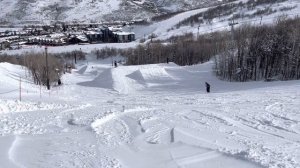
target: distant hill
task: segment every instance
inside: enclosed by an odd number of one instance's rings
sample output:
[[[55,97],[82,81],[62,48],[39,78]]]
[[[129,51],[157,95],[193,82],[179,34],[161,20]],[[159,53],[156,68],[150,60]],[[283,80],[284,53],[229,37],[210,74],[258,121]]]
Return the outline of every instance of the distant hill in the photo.
[[[157,15],[174,12],[193,9],[195,8],[204,7],[211,5],[224,3],[229,0],[224,1],[220,0],[0,0],[0,25],[11,24],[34,23],[48,23],[52,21],[85,22],[96,22],[118,20],[132,20],[147,19]]]

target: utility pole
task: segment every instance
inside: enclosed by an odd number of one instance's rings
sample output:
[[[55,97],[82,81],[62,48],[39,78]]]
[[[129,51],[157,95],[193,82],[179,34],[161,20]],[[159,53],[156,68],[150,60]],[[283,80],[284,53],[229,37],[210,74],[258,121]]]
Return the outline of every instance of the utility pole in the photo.
[[[46,73],[47,79],[46,86],[47,84],[47,89],[50,90],[50,83],[49,76],[48,61],[48,52],[47,54],[48,50],[47,52],[48,49],[46,45],[45,49],[46,61]]]
[[[231,28],[232,40],[234,40],[234,26],[238,24],[236,21],[235,23],[233,18],[232,20],[229,24],[229,25]]]
[[[22,94],[21,96],[22,89],[21,84],[22,80],[21,82],[21,78],[20,76],[19,83],[19,99],[21,103],[21,98]]]
[[[74,52],[74,59],[76,65],[77,63],[76,52]]]
[[[233,17],[232,20],[229,24],[229,25],[231,28],[231,38],[232,38],[230,43],[229,44],[230,48],[229,46],[229,50],[231,50],[230,53],[230,55],[231,53],[233,57],[234,56],[235,44],[235,37],[234,26],[238,24],[236,21],[235,23]],[[229,71],[229,80],[232,81],[232,75]],[[228,72],[230,69],[231,71],[233,67],[230,67],[228,64]]]
[[[232,50],[234,49],[234,45],[235,35],[234,30],[234,26],[238,24],[238,23],[233,20],[235,19],[232,19],[230,23],[229,24],[230,28],[231,26],[231,39],[232,37],[231,41],[232,40],[231,44]]]
[[[200,25],[198,26],[197,39],[199,39],[199,33]]]
[[[261,26],[262,22],[263,16],[261,16],[260,23]]]

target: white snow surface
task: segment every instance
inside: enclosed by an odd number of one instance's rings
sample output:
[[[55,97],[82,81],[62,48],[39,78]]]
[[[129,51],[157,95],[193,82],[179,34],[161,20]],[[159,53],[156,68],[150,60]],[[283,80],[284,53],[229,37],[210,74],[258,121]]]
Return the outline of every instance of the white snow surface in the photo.
[[[300,168],[300,81],[231,83],[218,80],[212,72],[213,62],[192,66],[180,67],[173,63],[135,66],[125,66],[111,67],[111,59],[103,60],[96,60],[89,56],[88,60],[77,64],[77,69],[73,70],[72,74],[65,74],[62,80],[63,86],[53,86],[49,92],[43,87],[35,86],[26,72],[26,68],[6,63],[0,63],[0,159],[1,167],[7,168],[22,167],[30,168],[49,167],[82,167],[117,168],[122,167],[139,168],[143,167],[156,168],[173,168],[177,167],[198,168],[241,168],[259,168],[263,167],[278,168]],[[205,93],[205,81],[211,84],[211,93]],[[19,100],[19,77],[23,79],[21,83],[22,101]]]
[[[63,75],[63,86],[53,86],[49,92],[44,86],[40,87],[33,84],[30,74],[26,68],[6,63],[0,63],[0,167],[24,167],[28,168],[51,167],[92,167],[165,168],[181,167],[194,168],[241,168],[258,168],[262,167],[279,168],[295,168],[300,167],[300,81],[271,82],[253,82],[241,83],[221,81],[214,76],[212,69],[213,62],[193,66],[181,67],[173,63],[135,66],[120,66],[116,68],[111,67],[112,59],[96,60],[90,55],[86,61],[80,62],[72,73]],[[138,38],[154,33],[161,39],[165,39],[173,35],[179,35],[189,32],[197,33],[198,27],[185,26],[178,29],[170,29],[180,21],[208,9],[199,9],[178,14],[164,21],[159,22],[146,27],[142,26],[132,28]],[[81,50],[87,52],[105,47],[127,48],[136,46],[138,42],[129,43],[84,45],[76,45],[56,47],[49,47],[49,52],[58,53],[65,51]],[[217,20],[213,20],[211,25],[201,25],[198,33],[203,33],[218,30],[226,30],[228,23],[224,17]],[[45,48],[33,46],[20,50],[2,51],[8,54],[21,54],[25,52],[42,52]],[[264,23],[271,23],[281,13],[276,13],[263,19]],[[298,1],[290,1],[294,3],[283,3],[283,5],[299,5],[287,14],[296,13],[300,6]],[[212,93],[205,93],[205,81],[211,84]],[[254,18],[253,24],[259,23],[261,18]],[[21,101],[20,98],[20,79],[21,81]],[[113,57],[117,60],[122,58]]]

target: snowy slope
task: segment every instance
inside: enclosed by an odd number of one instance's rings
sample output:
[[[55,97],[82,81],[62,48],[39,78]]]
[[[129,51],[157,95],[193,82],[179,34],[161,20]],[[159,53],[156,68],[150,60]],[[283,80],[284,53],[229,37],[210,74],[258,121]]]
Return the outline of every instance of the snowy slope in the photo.
[[[50,0],[12,0],[0,0],[0,7],[1,11],[0,17],[0,21],[6,23],[32,23],[30,22],[39,23],[48,23],[51,21],[65,21],[70,22],[74,21],[81,22],[96,22],[116,20],[122,20],[145,19],[149,18],[157,14],[165,12],[172,12],[192,9],[197,7],[206,6],[218,2],[215,0],[211,1],[205,0],[197,1],[199,0],[169,0],[165,1],[157,0],[145,0],[141,1],[127,0]]]
[[[222,31],[226,30],[230,31],[231,26],[230,28],[229,24],[233,15],[251,15],[259,10],[263,10],[269,8],[273,10],[273,13],[269,14],[264,14],[250,17],[246,17],[235,19],[235,22],[239,24],[235,26],[249,25],[270,24],[275,22],[280,16],[285,16],[293,18],[299,15],[300,7],[300,1],[296,0],[286,0],[288,1],[272,3],[264,5],[259,5],[248,9],[246,6],[238,8],[232,14],[219,17],[213,18],[209,24],[206,20],[204,23],[195,23],[191,26],[190,24],[177,27],[177,24],[184,20],[196,15],[200,13],[204,13],[210,9],[217,7],[218,6],[214,6],[192,10],[180,13],[163,21],[155,22],[149,25],[144,26],[140,25],[128,27],[127,30],[135,32],[138,39],[147,38],[152,34],[156,35],[158,40],[165,40],[173,36],[183,35],[187,33],[193,33],[196,37],[198,34],[205,34],[217,31]],[[246,3],[248,0],[238,0],[238,1],[231,2],[235,4],[242,3]],[[288,10],[282,10],[286,8]]]
[[[17,93],[4,93],[12,89],[0,84],[1,95],[0,106],[0,156],[1,166],[10,167],[128,167],[170,168],[181,167],[195,168],[218,167],[237,168],[241,167],[250,168],[270,167],[275,168],[294,168],[300,166],[299,142],[300,138],[300,117],[299,108],[300,102],[299,81],[277,82],[271,82],[230,83],[218,80],[212,73],[212,62],[188,67],[181,67],[174,64],[159,64],[136,66],[120,66],[112,69],[110,59],[100,62],[88,56],[88,62],[81,62],[73,73],[64,75],[63,81],[64,85],[60,87],[52,87],[49,93],[43,86],[41,98],[37,87],[23,85],[23,96],[22,102],[15,101],[19,98]],[[5,63],[0,64],[1,79],[11,82],[12,87],[19,85],[12,74],[18,74],[22,68]],[[209,82],[212,86],[212,94],[205,93],[204,82]],[[22,107],[15,110],[12,104]]]
[[[57,53],[64,51],[71,51],[81,49],[86,52],[90,52],[95,49],[110,47],[125,48],[134,47],[139,44],[139,40],[145,37],[146,39],[154,33],[157,37],[156,39],[164,40],[169,38],[173,36],[182,35],[188,33],[193,33],[196,37],[198,33],[201,34],[210,33],[216,31],[230,30],[229,20],[232,15],[220,17],[213,19],[210,24],[205,22],[198,25],[188,25],[177,28],[176,27],[177,24],[186,19],[202,12],[205,12],[211,8],[201,8],[194,10],[186,11],[175,15],[169,18],[158,22],[154,22],[149,25],[137,25],[124,27],[124,31],[131,31],[135,32],[137,40],[131,43],[113,44],[114,43],[102,44],[80,45],[71,45],[67,46],[51,47],[48,52]],[[294,17],[299,14],[300,6],[300,1],[296,0],[289,0],[279,3],[266,5],[272,8],[275,12],[269,15],[258,16],[251,18],[244,18],[236,19],[235,22],[240,23],[236,26],[240,26],[250,24],[254,25],[261,24],[272,24],[280,16],[286,15],[288,17]],[[45,48],[41,48],[36,46],[26,46],[20,50],[16,50],[2,51],[3,53],[10,54],[21,54],[24,52],[43,52]],[[244,13],[249,14],[253,13],[261,8],[265,8],[267,6],[259,6],[253,9],[244,9],[237,10],[234,14]],[[234,1],[233,3],[248,2],[245,0]],[[283,11],[279,10],[284,8],[292,8],[289,10]],[[75,16],[70,14],[69,17]],[[77,14],[81,14],[78,11]]]
[[[280,16],[286,16],[292,18],[297,17],[300,13],[299,14],[300,8],[300,1],[296,0],[288,0],[284,2],[266,5],[258,6],[252,9],[242,8],[238,8],[238,10],[231,15],[219,17],[212,19],[211,23],[204,22],[204,23],[184,26],[177,28],[175,25],[184,19],[179,19],[171,24],[166,24],[162,30],[160,29],[152,32],[158,35],[158,39],[162,40],[167,39],[174,36],[182,35],[188,33],[193,33],[196,37],[198,33],[200,34],[205,34],[217,31],[221,31],[226,30],[230,31],[231,26],[230,28],[229,24],[233,15],[252,14],[258,11],[267,8],[273,9],[274,13],[268,14],[258,15],[252,18],[247,17],[235,19],[235,22],[239,24],[236,26],[248,25],[271,24],[275,22]],[[244,0],[241,0],[234,3],[243,2],[248,2]],[[200,11],[204,11],[204,12],[210,8],[205,8]],[[281,10],[285,8],[291,8],[288,10]],[[195,14],[201,13],[200,12]],[[194,15],[189,15],[192,16]]]
[[[48,24],[53,21],[80,22],[88,22],[119,21],[126,21],[144,19],[148,19],[161,14],[182,11],[187,11],[192,9],[201,8],[228,3],[229,0],[151,0],[51,0],[0,0],[0,23],[8,25],[13,24],[37,24],[35,23],[44,24],[44,23]],[[285,2],[274,2],[272,5],[274,10],[285,6],[292,7],[295,5],[298,6],[298,0],[288,0]],[[264,9],[267,5],[262,5],[254,9]],[[241,9],[240,12],[244,13],[251,12],[246,9]],[[233,2],[247,2],[247,0],[237,0]]]
[[[106,14],[111,13],[115,10],[119,9],[120,4],[122,0],[102,1],[97,1],[93,4],[89,1],[82,1],[76,4],[74,0],[55,0],[51,1],[47,0],[31,1],[28,0],[22,1],[15,0],[13,1],[1,0],[1,5],[2,11],[0,15],[2,19],[7,20],[11,22],[18,21],[37,21],[42,23],[44,22],[48,23],[53,20],[65,20],[69,21],[84,20],[88,19],[90,20],[94,20],[98,17]]]
[[[229,168],[258,168],[262,167],[279,168],[293,168],[300,167],[300,86],[299,81],[233,83],[217,80],[212,71],[213,62],[193,66],[181,67],[172,63],[135,66],[120,66],[116,68],[111,67],[112,60],[122,60],[116,57],[105,60],[95,60],[95,56],[89,54],[87,60],[79,63],[72,74],[65,74],[62,79],[63,85],[59,87],[53,86],[49,92],[43,87],[33,85],[25,67],[0,62],[0,167],[10,168],[19,167],[33,168],[46,167],[90,167],[167,168],[183,167],[192,168],[216,168],[220,167]],[[178,29],[171,29],[179,22],[209,8],[204,8],[181,13],[168,19],[153,24],[148,27],[133,27],[139,38],[152,33],[158,34],[160,39],[165,39],[173,35],[178,35],[190,32],[197,34],[198,27],[185,26]],[[49,52],[56,53],[78,49],[90,53],[94,48],[112,47],[125,48],[137,46],[137,42],[121,44],[75,45],[49,48]],[[228,29],[228,17],[212,20],[212,25],[201,25],[199,33]],[[296,14],[299,7],[299,2],[290,0],[275,7],[298,5],[287,14]],[[41,51],[45,49],[34,47],[16,51],[4,51],[10,54],[20,54],[25,51]],[[282,13],[278,12],[263,18],[264,23],[269,23]],[[205,82],[211,83],[212,94],[205,93]],[[13,6],[14,2],[2,0],[8,6]],[[132,5],[142,5],[147,1],[137,1]],[[253,18],[253,23],[259,23],[261,18]],[[22,102],[19,100],[20,78]],[[46,6],[54,1],[43,1]],[[71,0],[64,3],[72,5]],[[89,3],[84,1],[78,4]]]

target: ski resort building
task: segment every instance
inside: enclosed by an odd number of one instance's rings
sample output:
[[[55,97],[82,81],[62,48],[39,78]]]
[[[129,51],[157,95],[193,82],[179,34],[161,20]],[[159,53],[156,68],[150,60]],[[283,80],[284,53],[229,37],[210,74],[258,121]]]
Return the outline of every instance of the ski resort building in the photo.
[[[103,42],[104,38],[103,37],[103,33],[100,31],[89,31],[85,32],[85,34],[89,42],[92,43]]]
[[[131,32],[114,32],[113,35],[114,41],[119,43],[130,42],[135,40],[135,33]]]

